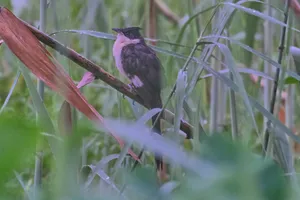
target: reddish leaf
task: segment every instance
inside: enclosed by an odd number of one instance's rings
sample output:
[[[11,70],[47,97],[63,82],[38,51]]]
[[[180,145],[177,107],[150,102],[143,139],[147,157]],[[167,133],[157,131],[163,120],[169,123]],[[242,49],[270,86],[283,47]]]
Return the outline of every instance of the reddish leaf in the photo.
[[[78,83],[77,88],[80,88],[94,81],[95,80],[95,76],[90,72],[86,72],[83,77],[81,81]]]
[[[290,5],[294,11],[296,15],[300,15],[300,3],[296,0],[291,0],[291,5]]]
[[[42,46],[36,38],[21,21],[8,10],[6,8],[0,7],[0,36],[10,49],[31,71],[34,74],[53,90],[62,96],[73,106],[85,115],[91,120],[97,123],[102,123],[106,128],[115,138],[123,148],[124,144],[122,140],[114,135],[104,123],[103,118],[95,109],[92,105],[90,105],[73,82],[72,80],[51,54]],[[139,159],[130,149],[129,154],[135,159]]]
[[[59,129],[62,134],[71,134],[73,130],[72,119],[72,113],[70,104],[66,101],[64,101],[60,109],[58,119],[58,125]],[[81,81],[78,83],[77,88],[80,88],[90,83],[95,79],[94,75],[90,72],[86,72],[83,77]]]

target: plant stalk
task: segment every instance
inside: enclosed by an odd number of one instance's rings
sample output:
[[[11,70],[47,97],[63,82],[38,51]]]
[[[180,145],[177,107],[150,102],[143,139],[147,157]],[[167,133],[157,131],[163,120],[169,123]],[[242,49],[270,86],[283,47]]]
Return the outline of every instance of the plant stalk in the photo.
[[[275,106],[277,93],[279,80],[280,70],[281,69],[277,68],[274,80],[274,84],[272,92],[272,96],[270,104],[270,109],[269,109],[271,114],[274,114],[274,110]],[[286,26],[282,27],[281,38],[280,47],[279,45],[278,63],[281,64],[282,62],[284,47],[285,40],[286,34]],[[271,128],[271,120],[268,120],[267,124],[267,128],[265,132],[264,149],[264,155],[267,151],[269,143],[270,132]],[[286,2],[284,16],[284,23],[287,24],[288,19],[288,15],[290,3],[290,0],[287,0]]]

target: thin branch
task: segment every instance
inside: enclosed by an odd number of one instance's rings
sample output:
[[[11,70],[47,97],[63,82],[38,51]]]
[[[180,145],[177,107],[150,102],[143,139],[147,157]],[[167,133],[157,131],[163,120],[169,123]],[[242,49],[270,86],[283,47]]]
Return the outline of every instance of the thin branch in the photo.
[[[125,84],[107,72],[102,68],[91,61],[87,59],[73,50],[65,46],[56,40],[50,37],[44,33],[36,29],[36,28],[21,20],[24,24],[41,42],[57,51],[62,55],[73,61],[81,67],[94,74],[97,79],[100,79],[118,91],[149,109],[144,103],[142,99],[133,91]],[[193,127],[185,121],[181,121],[180,129],[186,133],[187,139],[192,139],[192,131]],[[167,110],[166,109],[161,117],[170,123],[173,124],[174,120],[174,114]]]
[[[152,38],[156,38],[157,28],[157,17],[156,12],[157,14],[156,7],[154,1],[155,0],[150,0],[149,3],[149,13],[147,27],[147,37]],[[156,45],[156,42],[154,41],[149,42],[153,45]]]

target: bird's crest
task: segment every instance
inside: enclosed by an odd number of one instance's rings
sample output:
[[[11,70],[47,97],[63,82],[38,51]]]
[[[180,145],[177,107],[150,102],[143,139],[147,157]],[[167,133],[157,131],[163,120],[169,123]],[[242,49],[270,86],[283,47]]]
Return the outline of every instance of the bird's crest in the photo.
[[[118,33],[122,33],[127,37],[130,39],[135,39],[140,38],[142,37],[139,31],[140,30],[142,29],[139,27],[127,27],[125,28],[113,28],[112,30],[116,31]]]

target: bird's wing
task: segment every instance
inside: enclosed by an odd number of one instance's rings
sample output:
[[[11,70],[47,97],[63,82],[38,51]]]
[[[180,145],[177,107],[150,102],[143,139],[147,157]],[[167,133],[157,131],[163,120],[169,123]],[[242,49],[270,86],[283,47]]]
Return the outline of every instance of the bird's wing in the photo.
[[[123,68],[128,77],[131,81],[138,93],[143,99],[151,107],[161,107],[161,101],[160,97],[162,78],[161,68],[161,64],[158,58],[153,50],[149,47],[143,44],[131,44],[123,47],[121,55]]]
[[[130,44],[122,48],[121,57],[123,69],[126,74],[131,81],[134,86],[138,94],[150,108],[162,108],[162,103],[160,95],[161,89],[162,77],[162,69],[161,64],[158,58],[153,50],[149,47],[144,44]],[[158,113],[152,117],[152,122],[154,126],[153,130],[160,135],[162,132],[159,119],[157,119]],[[155,153],[155,160],[158,171],[162,169],[163,163],[161,155]],[[154,123],[157,121],[156,125]]]

